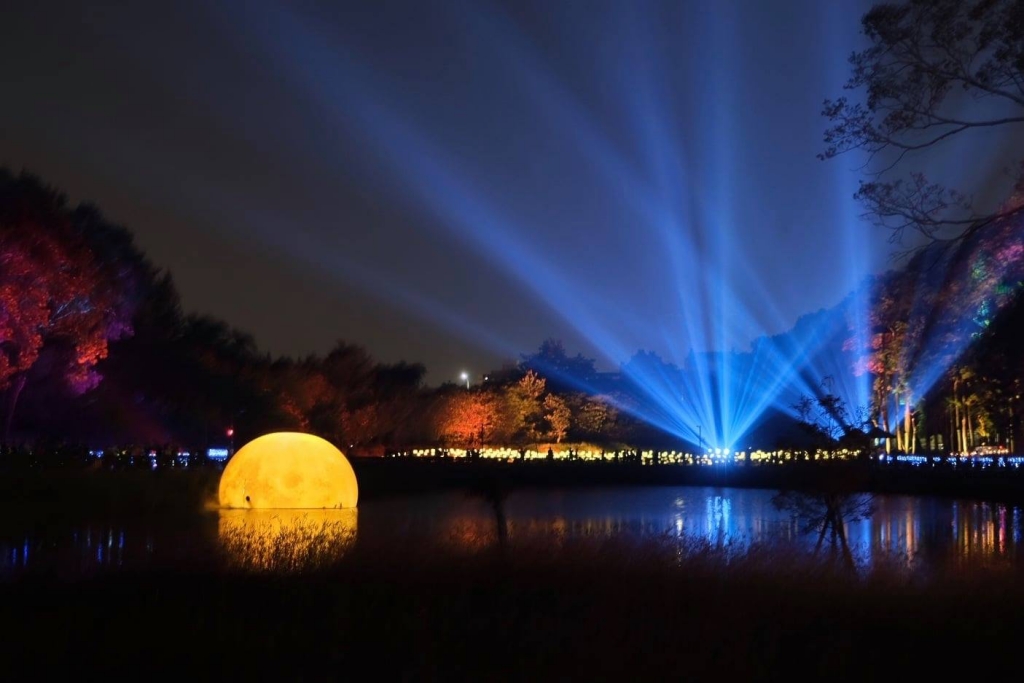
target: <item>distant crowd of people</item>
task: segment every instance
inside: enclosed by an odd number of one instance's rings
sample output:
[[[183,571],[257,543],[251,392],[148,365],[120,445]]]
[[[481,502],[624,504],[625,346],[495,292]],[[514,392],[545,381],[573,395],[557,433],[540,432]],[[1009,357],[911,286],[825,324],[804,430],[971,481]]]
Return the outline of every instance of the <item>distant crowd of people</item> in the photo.
[[[0,444],[0,469],[166,469],[222,465],[228,454],[227,449],[218,449],[224,457],[209,457],[210,449],[201,448],[189,449],[168,445],[132,446],[92,449],[82,444],[55,443],[50,444],[22,445]]]
[[[525,462],[530,454],[533,460],[542,455],[544,460],[549,461],[561,460],[576,461],[580,460],[631,463],[640,463],[645,455],[640,449],[618,450],[586,451],[586,458],[582,458],[580,448],[571,446],[557,453],[549,446],[545,453],[524,448],[512,449],[435,447],[422,449],[385,449],[383,457],[390,458],[462,459],[477,461],[484,458],[509,460]],[[657,451],[647,451],[648,455],[653,454],[654,462],[658,464],[660,457]]]

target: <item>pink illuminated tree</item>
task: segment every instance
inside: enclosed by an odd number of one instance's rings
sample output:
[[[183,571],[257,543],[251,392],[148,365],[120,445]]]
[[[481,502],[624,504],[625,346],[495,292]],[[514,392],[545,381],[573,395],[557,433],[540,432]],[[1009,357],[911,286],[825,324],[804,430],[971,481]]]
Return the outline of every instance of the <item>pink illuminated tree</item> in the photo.
[[[108,226],[105,234],[89,231],[99,216],[87,209],[68,211],[64,197],[31,177],[0,173],[0,389],[6,390],[4,439],[9,439],[12,419],[20,396],[42,352],[51,352],[56,360],[51,366],[73,393],[81,394],[95,387],[101,378],[95,366],[107,356],[109,342],[131,334],[132,297],[125,290],[134,269],[144,267],[140,255],[131,263],[120,262],[111,238],[121,238],[121,232]]]

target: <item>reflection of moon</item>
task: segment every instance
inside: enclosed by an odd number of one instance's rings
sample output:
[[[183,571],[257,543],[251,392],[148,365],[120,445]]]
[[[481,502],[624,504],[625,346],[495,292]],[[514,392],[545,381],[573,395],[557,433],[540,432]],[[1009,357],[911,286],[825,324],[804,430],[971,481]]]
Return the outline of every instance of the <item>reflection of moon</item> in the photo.
[[[237,510],[225,509],[219,511],[218,536],[229,560],[242,566],[257,569],[284,570],[317,567],[341,557],[354,545],[357,529],[357,509],[342,510],[328,509],[304,510],[287,509],[267,510]]]
[[[309,434],[281,432],[262,436],[248,443],[230,459],[221,477],[219,487],[219,500],[221,507],[251,509],[308,508],[355,508],[358,498],[358,488],[354,471],[345,456],[326,440]]]

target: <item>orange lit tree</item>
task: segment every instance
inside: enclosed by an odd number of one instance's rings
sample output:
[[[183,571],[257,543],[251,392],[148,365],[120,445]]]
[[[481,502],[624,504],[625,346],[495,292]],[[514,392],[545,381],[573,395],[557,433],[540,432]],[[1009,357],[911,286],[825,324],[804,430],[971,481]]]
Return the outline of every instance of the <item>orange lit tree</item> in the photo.
[[[571,420],[572,414],[565,400],[559,396],[554,394],[548,394],[544,399],[543,405],[545,412],[545,418],[550,428],[550,433],[556,443],[560,443],[564,440],[568,433],[571,425]]]
[[[441,443],[466,447],[478,447],[488,442],[498,418],[498,403],[494,395],[486,391],[473,391],[463,389],[447,392],[441,399],[438,415],[437,433]]]

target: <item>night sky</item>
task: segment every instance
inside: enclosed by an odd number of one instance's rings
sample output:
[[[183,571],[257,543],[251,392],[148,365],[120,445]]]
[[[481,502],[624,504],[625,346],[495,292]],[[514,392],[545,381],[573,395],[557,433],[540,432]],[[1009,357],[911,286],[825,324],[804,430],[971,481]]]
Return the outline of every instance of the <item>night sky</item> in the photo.
[[[862,221],[852,197],[860,174],[856,158],[821,163],[822,100],[840,94],[866,2],[468,2],[240,3],[14,3],[0,21],[0,58],[6,66],[0,121],[0,164],[30,170],[130,227],[155,263],[172,270],[187,310],[214,314],[253,334],[263,350],[294,355],[327,351],[338,338],[365,345],[381,359],[423,361],[432,383],[483,372],[553,336],[611,366],[641,346],[672,357],[702,344],[691,332],[739,302],[750,320],[715,339],[740,347],[756,333],[785,331],[799,315],[837,303],[861,276],[886,266],[886,237]],[[674,269],[664,239],[677,231],[690,269]],[[695,264],[718,263],[714,277]]]

